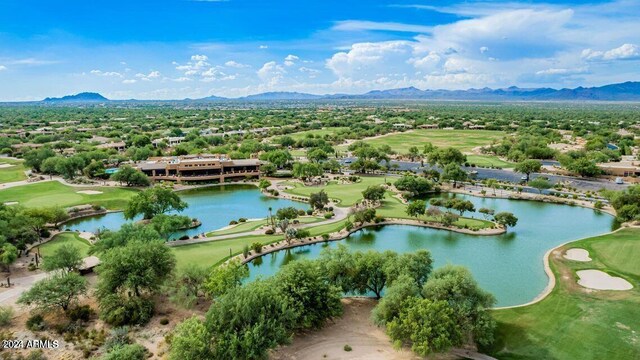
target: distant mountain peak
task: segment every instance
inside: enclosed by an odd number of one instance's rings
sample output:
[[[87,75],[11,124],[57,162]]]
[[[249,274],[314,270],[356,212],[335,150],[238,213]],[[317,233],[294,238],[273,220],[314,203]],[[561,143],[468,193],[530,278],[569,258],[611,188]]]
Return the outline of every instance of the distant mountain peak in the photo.
[[[84,92],[73,95],[69,95],[58,98],[54,98],[48,97],[43,100],[45,102],[85,102],[106,101],[110,101],[99,93],[89,92]]]

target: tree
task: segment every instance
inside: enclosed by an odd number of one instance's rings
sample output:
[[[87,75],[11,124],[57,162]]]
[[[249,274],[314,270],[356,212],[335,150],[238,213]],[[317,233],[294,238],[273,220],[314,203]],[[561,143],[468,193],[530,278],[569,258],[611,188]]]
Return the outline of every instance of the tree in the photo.
[[[515,215],[509,212],[500,212],[496,214],[495,213],[494,219],[497,223],[505,227],[513,227],[517,225],[518,219]]]
[[[16,246],[10,243],[6,242],[3,236],[0,235],[0,264],[6,272],[10,271],[10,265],[14,263],[17,260],[19,252]]]
[[[455,323],[455,318],[454,309],[450,307],[446,301],[436,301],[429,299],[422,299],[415,297],[409,297],[404,303],[398,317],[387,323],[387,332],[393,340],[402,343],[410,344],[412,350],[421,356],[426,356],[431,353],[444,351],[461,342],[461,335]]]
[[[124,215],[126,219],[132,219],[136,216],[142,214],[144,219],[150,219],[159,214],[165,213],[169,211],[181,211],[188,207],[187,203],[181,200],[180,196],[171,189],[161,186],[155,186],[155,187],[141,191],[131,198],[124,211]]]
[[[77,300],[79,296],[87,293],[87,281],[80,274],[72,273],[57,274],[51,277],[38,281],[28,290],[21,295],[17,302],[29,306],[34,306],[37,310],[50,311],[57,308],[67,311]]]
[[[455,148],[450,147],[448,148],[443,148],[437,149],[433,151],[428,154],[428,160],[429,164],[444,167],[447,165],[452,164],[460,165],[466,163],[466,156],[459,150]]]
[[[479,213],[483,214],[485,220],[488,220],[491,215],[492,217],[495,213],[495,210],[483,207],[478,210]]]
[[[129,165],[122,165],[118,170],[118,171],[111,175],[111,180],[119,182],[122,184],[126,184],[126,186],[146,186],[150,185],[150,181],[146,175],[140,171],[134,168]]]
[[[290,153],[286,150],[277,149],[273,150],[267,152],[260,156],[261,159],[269,162],[275,166],[280,169],[286,167],[293,159]]]
[[[493,340],[493,334],[496,325],[489,312],[496,302],[494,297],[480,288],[469,270],[460,266],[447,265],[434,271],[424,286],[422,292],[423,297],[436,301],[446,301],[454,311],[453,316],[460,332],[464,338],[471,338],[476,342],[482,345],[489,345]]]
[[[267,188],[271,186],[271,182],[268,180],[264,179],[260,179],[258,186],[261,190],[267,189]]]
[[[326,320],[343,314],[341,300],[342,294],[339,288],[331,284],[325,274],[320,269],[318,261],[304,260],[292,262],[283,267],[275,277],[275,283],[289,306],[297,314],[295,323],[297,328],[308,329],[320,328]]]
[[[102,356],[99,360],[143,360],[147,358],[147,350],[142,345],[138,344],[127,344],[125,345],[119,345],[109,350],[109,352]]]
[[[517,164],[516,165],[514,169],[517,172],[522,173],[526,175],[526,180],[528,183],[531,172],[532,173],[541,171],[542,164],[540,161],[531,159],[527,159]]]
[[[408,154],[410,158],[411,161],[413,161],[420,156],[420,151],[418,147],[417,146],[413,146],[408,149]]]
[[[187,216],[174,215],[158,214],[152,218],[150,222],[151,226],[155,229],[160,236],[167,239],[174,233],[180,230],[186,229],[192,225],[192,219]]]
[[[473,203],[471,201],[467,200],[457,199],[453,199],[452,208],[453,209],[457,211],[458,211],[460,216],[463,216],[464,212],[473,212],[475,211],[475,207]]]
[[[101,257],[101,264],[98,268],[99,278],[97,289],[98,297],[120,293],[127,294],[131,296],[140,297],[146,293],[155,293],[169,276],[175,267],[176,262],[174,253],[163,242],[155,240],[145,241],[136,240],[127,243],[126,245],[108,250]]]
[[[487,179],[485,183],[487,187],[493,189],[493,194],[495,197],[496,193],[496,190],[498,186],[498,182],[496,179],[490,178],[491,179]]]
[[[207,360],[213,358],[211,344],[212,341],[211,336],[204,323],[198,317],[194,316],[178,324],[172,333],[170,345],[169,360]]]
[[[88,252],[91,254],[101,254],[110,249],[124,246],[130,242],[137,241],[145,242],[152,241],[163,241],[163,239],[153,227],[134,223],[124,223],[118,231],[114,231],[106,230],[98,234],[98,239]]]
[[[260,359],[265,358],[268,350],[288,341],[292,335],[292,330],[296,325],[297,314],[295,310],[289,306],[287,301],[280,292],[276,283],[272,280],[264,280],[251,283],[245,286],[234,288],[216,300],[211,306],[206,316],[205,326],[211,334],[213,354],[210,359]]]
[[[24,164],[28,167],[31,167],[34,171],[39,172],[41,171],[41,166],[44,161],[49,158],[56,156],[56,153],[51,149],[47,147],[43,147],[43,148],[31,150],[25,153],[23,157],[25,160]]]
[[[315,163],[321,162],[327,160],[328,158],[328,154],[323,150],[319,148],[314,148],[307,151],[307,159]]]
[[[453,187],[455,188],[457,183],[466,180],[468,175],[457,163],[450,163],[445,165],[443,170],[441,174],[441,179],[446,180],[453,181]]]
[[[577,159],[570,163],[567,167],[568,170],[578,174],[584,177],[593,177],[601,174],[602,170],[597,166],[595,162],[585,157],[580,157],[582,158]]]
[[[373,203],[377,203],[381,201],[384,197],[384,195],[386,191],[384,187],[380,185],[373,185],[366,188],[362,193],[365,200],[370,202]]]
[[[541,194],[543,190],[551,188],[553,186],[550,181],[542,177],[538,177],[534,179],[530,181],[529,181],[528,185],[538,190],[539,194]]]
[[[458,220],[459,216],[455,214],[448,212],[446,212],[442,217],[441,221],[444,226],[451,226]]]
[[[209,276],[209,270],[205,267],[190,263],[185,266],[181,271],[173,276],[165,287],[165,291],[170,294],[170,297],[173,302],[182,306],[185,308],[190,308],[194,305],[198,304],[200,299],[206,295],[205,288],[205,284]]]
[[[309,197],[309,203],[311,207],[317,209],[321,209],[329,203],[329,199],[328,196],[324,190],[319,191],[321,192],[315,193],[311,193]]]
[[[239,261],[235,260],[228,263],[213,268],[205,285],[206,290],[212,297],[216,298],[222,296],[231,290],[241,285],[243,279],[249,276],[249,271],[247,266],[242,264]]]
[[[352,286],[352,290],[359,294],[365,294],[368,292],[373,292],[378,300],[381,296],[381,293],[386,285],[388,277],[388,272],[385,268],[385,264],[393,257],[397,256],[395,252],[388,251],[382,252],[368,251],[366,252],[355,252],[353,255],[354,262]]]
[[[437,219],[441,217],[442,216],[442,212],[438,207],[434,206],[431,206],[427,208],[425,214],[430,218]]]
[[[367,222],[369,222],[373,221],[376,215],[376,210],[373,208],[367,208],[360,210],[356,211],[353,215],[354,217],[354,221],[360,224],[361,225]]]
[[[69,244],[64,244],[56,249],[53,254],[44,258],[42,266],[45,271],[50,271],[61,270],[66,273],[68,273],[79,269],[83,262],[83,258],[78,248]]]
[[[420,215],[424,215],[426,210],[426,205],[425,201],[421,200],[416,200],[412,202],[411,202],[407,205],[406,212],[408,216],[415,217],[417,220]]]
[[[402,191],[407,192],[406,196],[410,198],[415,197],[421,197],[427,195],[432,189],[432,183],[427,179],[411,175],[405,175],[394,183],[394,185],[397,189]]]
[[[299,210],[294,207],[286,207],[284,208],[278,209],[276,213],[276,217],[280,220],[288,219],[290,220],[294,219],[298,217],[298,211]]]
[[[413,297],[419,295],[420,291],[420,287],[416,283],[409,275],[403,274],[392,282],[386,289],[384,295],[372,311],[372,318],[377,325],[384,326],[389,322],[398,317],[402,309],[405,302],[409,297]]]
[[[321,165],[314,163],[294,163],[292,173],[294,177],[301,179],[305,181],[312,177],[320,176],[324,173]]]

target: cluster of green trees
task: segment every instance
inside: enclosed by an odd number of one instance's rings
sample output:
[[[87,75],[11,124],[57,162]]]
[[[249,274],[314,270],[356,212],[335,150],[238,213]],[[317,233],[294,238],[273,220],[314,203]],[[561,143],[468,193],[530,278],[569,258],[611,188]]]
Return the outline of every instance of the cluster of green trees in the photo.
[[[625,222],[637,220],[640,220],[640,185],[629,186],[625,191],[604,191],[603,194],[609,201],[616,211],[617,219],[621,222]]]
[[[258,280],[240,287],[241,279],[247,275],[246,268],[236,263],[221,266],[220,270],[214,270],[206,287],[214,294],[215,298],[204,320],[197,317],[190,318],[177,326],[170,339],[171,350],[168,358],[181,360],[198,359],[260,359],[265,358],[269,350],[290,340],[295,331],[320,328],[330,318],[338,316],[342,313],[341,296],[339,288],[332,284],[322,271],[318,262],[301,260],[286,265],[274,277],[264,280]]]

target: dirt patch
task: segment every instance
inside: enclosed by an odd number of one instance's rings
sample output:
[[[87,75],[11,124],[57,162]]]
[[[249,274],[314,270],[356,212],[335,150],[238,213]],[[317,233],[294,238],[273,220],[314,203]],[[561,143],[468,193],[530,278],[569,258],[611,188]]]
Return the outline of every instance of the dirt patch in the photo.
[[[16,165],[4,163],[0,163],[0,169],[13,167]]]
[[[96,195],[104,193],[102,191],[88,190],[81,190],[76,192],[80,194],[92,195]]]
[[[578,248],[573,248],[567,250],[564,256],[564,258],[569,260],[583,262],[588,262],[592,260],[589,256],[589,252],[587,250]]]
[[[372,323],[370,319],[370,314],[377,301],[371,299],[364,299],[354,298],[352,299],[343,299],[344,313],[342,317],[331,322],[320,330],[298,335],[294,339],[291,345],[281,347],[271,353],[270,359],[276,360],[329,359],[390,359],[394,360],[409,359],[419,359],[407,349],[395,350],[392,345],[390,340],[383,330]],[[345,345],[349,345],[353,349],[348,352],[344,350]]]
[[[633,288],[632,284],[620,277],[614,277],[602,271],[601,270],[590,270],[585,270],[577,271],[576,273],[579,277],[578,284],[589,289],[600,290],[629,290]]]

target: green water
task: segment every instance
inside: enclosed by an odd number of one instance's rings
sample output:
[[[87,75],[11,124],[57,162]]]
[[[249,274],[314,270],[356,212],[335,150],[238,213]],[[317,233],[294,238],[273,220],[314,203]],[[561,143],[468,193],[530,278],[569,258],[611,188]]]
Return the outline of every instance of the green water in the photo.
[[[614,217],[585,208],[528,201],[480,198],[471,196],[457,195],[472,201],[477,209],[485,207],[514,213],[519,219],[517,226],[510,228],[507,234],[495,236],[476,236],[435,229],[396,225],[360,230],[344,240],[323,244],[314,244],[268,254],[250,263],[250,279],[274,274],[280,266],[297,259],[317,257],[324,247],[334,247],[341,243],[354,250],[391,250],[399,252],[410,252],[424,248],[431,252],[435,267],[450,264],[463,265],[470,269],[481,286],[495,295],[497,299],[497,306],[506,306],[522,304],[532,300],[543,291],[548,282],[543,266],[543,256],[548,250],[565,242],[608,232],[612,229]],[[477,213],[473,213],[477,217],[482,217]]]

